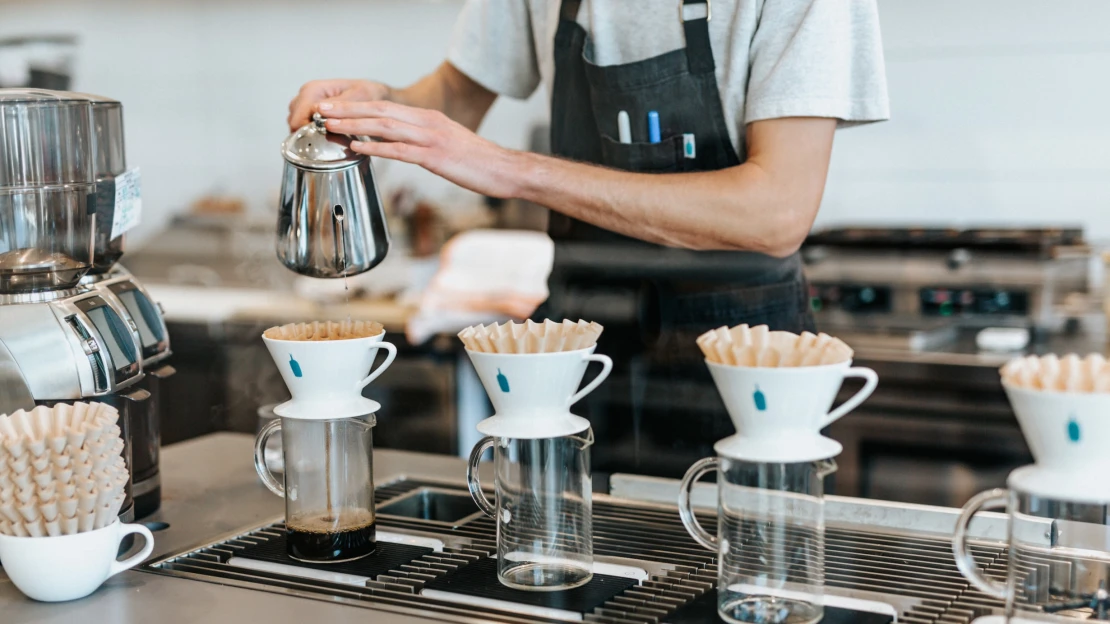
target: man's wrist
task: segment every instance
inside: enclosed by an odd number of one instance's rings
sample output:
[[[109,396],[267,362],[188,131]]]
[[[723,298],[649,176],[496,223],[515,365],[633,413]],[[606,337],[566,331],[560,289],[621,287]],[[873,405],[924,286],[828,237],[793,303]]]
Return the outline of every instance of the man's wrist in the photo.
[[[542,204],[544,189],[550,189],[549,180],[553,158],[529,152],[519,151],[510,151],[512,162],[511,170],[512,198]]]

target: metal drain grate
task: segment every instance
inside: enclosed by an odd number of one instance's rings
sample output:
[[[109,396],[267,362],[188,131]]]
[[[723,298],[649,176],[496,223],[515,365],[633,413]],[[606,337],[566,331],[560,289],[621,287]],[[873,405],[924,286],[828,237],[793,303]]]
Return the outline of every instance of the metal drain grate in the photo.
[[[425,518],[408,518],[380,514],[378,528],[439,539],[446,545],[441,552],[431,552],[356,586],[228,565],[228,560],[250,546],[270,540],[284,528],[280,523],[218,541],[145,566],[151,572],[342,602],[372,608],[459,622],[558,622],[531,614],[462,605],[419,595],[428,582],[495,552],[495,524],[483,514],[453,525]],[[948,539],[828,528],[825,543],[825,577],[830,593],[893,604],[901,621],[912,624],[968,623],[977,617],[1000,612],[1001,604],[970,587],[956,569]],[[715,556],[690,539],[673,508],[597,496],[593,505],[595,557],[648,570],[650,578],[618,595],[584,616],[584,621],[607,624],[662,623],[669,614],[713,588],[716,582]],[[466,494],[457,484],[404,480],[380,486],[375,497],[378,508],[421,487]],[[990,576],[1005,578],[1006,558],[1003,547],[974,544],[973,553]],[[699,516],[705,527],[714,524],[714,517]]]

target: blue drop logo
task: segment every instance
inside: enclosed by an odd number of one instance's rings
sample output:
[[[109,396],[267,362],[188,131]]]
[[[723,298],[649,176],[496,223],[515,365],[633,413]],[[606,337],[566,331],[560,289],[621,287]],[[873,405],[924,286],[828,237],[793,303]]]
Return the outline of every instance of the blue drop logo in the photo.
[[[297,362],[290,353],[289,360],[289,365],[295,377],[299,378],[303,377],[303,373],[301,368],[298,362]]]
[[[753,397],[754,402],[755,406],[758,411],[765,411],[767,408],[766,396],[762,392],[757,385],[754,392]]]
[[[1073,415],[1068,422],[1068,436],[1070,441],[1077,444],[1081,438],[1081,431],[1079,423]]]
[[[506,393],[510,393],[510,388],[508,380],[506,376],[498,368],[497,380],[500,388],[502,392]]]

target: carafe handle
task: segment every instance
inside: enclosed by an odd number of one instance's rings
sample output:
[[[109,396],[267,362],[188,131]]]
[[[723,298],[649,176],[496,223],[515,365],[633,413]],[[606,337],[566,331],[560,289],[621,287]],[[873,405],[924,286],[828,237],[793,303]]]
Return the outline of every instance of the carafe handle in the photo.
[[[497,519],[497,509],[495,505],[489,502],[481,488],[478,469],[481,458],[487,449],[493,448],[497,441],[496,437],[488,436],[478,442],[471,452],[468,463],[466,477],[469,490],[474,501],[480,509],[492,518]]]
[[[968,529],[971,520],[979,510],[1005,507],[1009,500],[1009,491],[1002,489],[993,489],[978,494],[966,503],[957,521],[952,543],[956,564],[962,575],[974,586],[988,595],[1001,600],[1008,600],[1008,587],[983,575],[968,548]]]
[[[612,369],[613,364],[610,357],[600,354],[590,354],[583,357],[587,362],[594,361],[600,362],[603,366],[602,371],[585,387],[571,397],[568,401],[566,407],[569,408],[598,387],[609,375]]]
[[[276,479],[267,466],[265,459],[265,450],[270,437],[281,430],[281,419],[275,419],[266,425],[259,433],[256,438],[254,460],[256,471],[265,486],[273,493],[284,498],[285,492],[283,482]]]
[[[844,372],[844,378],[865,378],[865,384],[862,389],[835,410],[826,416],[821,425],[824,428],[856,408],[872,394],[878,385],[878,377],[874,370],[863,367],[853,367]]]
[[[718,538],[704,530],[698,521],[691,507],[690,495],[692,487],[702,476],[719,468],[719,457],[708,457],[700,460],[691,466],[684,477],[680,485],[678,501],[678,507],[681,520],[688,533],[702,546],[713,552],[718,552]]]
[[[379,376],[389,367],[396,357],[397,352],[396,348],[393,344],[384,342],[374,343],[369,346],[370,350],[386,349],[388,352],[385,361],[375,369],[365,378],[358,382],[357,389],[361,389],[366,387],[370,383]]]

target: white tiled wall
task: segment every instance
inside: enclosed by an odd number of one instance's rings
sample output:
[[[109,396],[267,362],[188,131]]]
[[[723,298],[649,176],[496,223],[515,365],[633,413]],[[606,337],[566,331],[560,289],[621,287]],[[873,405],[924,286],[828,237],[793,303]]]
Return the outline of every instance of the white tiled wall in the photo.
[[[880,0],[894,118],[890,123],[844,131],[838,136],[821,223],[872,220],[895,223],[1025,223],[1070,221],[1085,224],[1094,236],[1110,238],[1110,7],[1106,0]],[[317,77],[367,76],[403,85],[442,60],[450,27],[462,0],[338,0],[314,4],[284,0],[38,0],[24,3],[0,0],[0,36],[33,32],[77,32],[82,39],[75,87],[116,97],[126,104],[129,160],[144,169],[145,222],[137,238],[161,226],[170,214],[206,190],[224,190],[248,197],[256,210],[272,209],[282,164],[276,147],[285,135],[285,105],[302,82]],[[503,144],[524,147],[530,123],[546,114],[542,96],[525,103],[499,102],[483,131]],[[436,178],[394,166],[389,173],[417,179],[425,187],[444,188]]]

